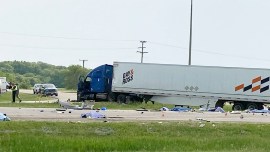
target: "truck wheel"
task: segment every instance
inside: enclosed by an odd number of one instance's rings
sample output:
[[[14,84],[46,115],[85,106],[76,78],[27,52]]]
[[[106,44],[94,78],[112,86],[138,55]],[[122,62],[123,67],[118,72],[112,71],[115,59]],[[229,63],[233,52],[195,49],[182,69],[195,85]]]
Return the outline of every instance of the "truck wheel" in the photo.
[[[244,105],[242,103],[236,102],[238,103],[234,103],[233,107],[232,105],[232,110],[235,111],[240,111],[244,110]]]
[[[80,93],[77,93],[77,102],[80,102],[81,101],[81,97]]]
[[[112,92],[110,92],[107,97],[107,100],[110,102],[115,102],[116,100],[116,94]]]
[[[258,109],[258,105],[255,103],[248,103],[247,105],[247,109],[251,110]]]
[[[117,101],[119,103],[126,103],[126,95],[122,94],[120,94],[119,96],[118,94]]]
[[[127,96],[126,98],[126,102],[127,104],[132,103],[136,102],[135,101],[135,97],[131,96]]]

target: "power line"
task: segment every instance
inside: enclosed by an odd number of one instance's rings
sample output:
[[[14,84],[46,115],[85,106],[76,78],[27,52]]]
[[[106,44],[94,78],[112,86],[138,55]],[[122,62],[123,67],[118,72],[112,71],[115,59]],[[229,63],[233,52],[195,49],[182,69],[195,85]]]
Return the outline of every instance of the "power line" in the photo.
[[[0,46],[9,47],[27,48],[38,49],[56,50],[87,50],[85,51],[94,50],[117,50],[115,49],[120,50],[134,50],[137,48],[53,48],[47,47],[33,46],[21,45],[5,44],[0,44]]]
[[[193,52],[197,52],[202,53],[223,56],[227,56],[237,58],[247,59],[252,60],[265,61],[270,62],[270,60],[261,58],[250,57],[246,57],[237,55],[230,54],[220,53],[218,53],[223,51],[217,51],[219,50],[213,51],[208,51],[200,49],[192,49]],[[158,45],[171,47],[175,48],[179,48],[184,50],[188,50],[188,48],[186,47],[179,46],[167,44],[162,43],[158,42],[148,41],[150,43]]]
[[[187,47],[183,47],[169,44],[162,43],[158,42],[148,41],[147,42],[158,45],[172,47],[177,48],[186,49],[184,50],[189,49]]]
[[[98,39],[88,38],[72,37],[55,36],[47,35],[30,34],[20,33],[4,32],[0,32],[2,34],[14,35],[21,36],[34,37],[49,38],[60,39],[75,40],[85,40],[89,41],[87,40],[96,41],[117,41],[130,42],[134,42],[139,40],[122,40],[106,39]]]
[[[137,47],[142,49],[142,51],[138,51],[136,52],[141,53],[141,63],[143,63],[143,56],[145,53],[149,53],[148,52],[144,52],[144,48],[147,48],[145,47],[144,47],[144,43],[148,42],[146,41],[139,41],[143,44],[142,45],[141,47]]]

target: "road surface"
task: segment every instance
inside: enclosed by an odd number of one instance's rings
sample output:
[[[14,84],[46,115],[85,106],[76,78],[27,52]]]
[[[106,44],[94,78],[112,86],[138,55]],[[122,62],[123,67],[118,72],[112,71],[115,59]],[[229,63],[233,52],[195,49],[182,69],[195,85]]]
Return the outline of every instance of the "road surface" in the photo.
[[[270,123],[270,114],[265,114],[255,113],[257,114],[249,113],[244,113],[244,112],[236,114],[215,112],[186,112],[164,111],[165,112],[159,111],[147,111],[125,110],[110,110],[100,111],[98,112],[106,116],[106,118],[99,119],[87,118],[81,118],[81,114],[88,113],[91,111],[89,110],[80,110],[68,109],[65,111],[58,111],[54,108],[28,108],[0,107],[0,112],[7,114],[7,116],[11,118],[12,121],[23,121],[27,120],[32,121],[52,121],[77,122],[102,121],[108,121],[106,122],[115,121],[189,121],[205,123],[228,122],[234,122],[241,123],[239,122],[258,123]]]

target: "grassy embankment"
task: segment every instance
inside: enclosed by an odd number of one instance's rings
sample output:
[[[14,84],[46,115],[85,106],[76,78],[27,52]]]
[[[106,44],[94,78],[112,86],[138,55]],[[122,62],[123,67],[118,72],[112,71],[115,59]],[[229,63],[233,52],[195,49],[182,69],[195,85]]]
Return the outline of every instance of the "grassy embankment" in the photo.
[[[12,100],[11,93],[12,92],[8,92],[6,93],[0,94],[0,107],[38,107],[36,108],[41,107],[57,107],[60,105],[53,103],[39,103],[39,101],[48,101],[54,99],[50,97],[49,97],[39,96],[41,95],[32,94],[20,93],[20,96],[23,101],[22,103],[18,103],[18,99],[16,97],[16,103],[11,103],[11,98]],[[28,103],[27,102],[27,101],[33,101]],[[37,103],[33,103],[34,100]]]
[[[200,127],[200,122],[113,122],[106,123],[98,122],[87,123],[43,122],[14,122],[2,122],[0,126],[0,151],[18,151],[22,152],[41,151],[112,151],[214,151],[227,151],[254,151],[258,152],[265,151],[269,151],[270,147],[268,143],[270,139],[270,131],[269,133],[270,124],[218,123],[217,124],[207,123],[204,127]]]

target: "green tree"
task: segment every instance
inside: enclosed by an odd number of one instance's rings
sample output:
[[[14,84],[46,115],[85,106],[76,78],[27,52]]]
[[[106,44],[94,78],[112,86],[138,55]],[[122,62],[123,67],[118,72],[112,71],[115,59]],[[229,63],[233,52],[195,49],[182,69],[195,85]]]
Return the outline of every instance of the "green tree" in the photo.
[[[75,89],[77,88],[77,84],[80,76],[85,76],[89,71],[90,70],[86,69],[79,65],[72,65],[68,67],[66,72],[65,73],[65,79],[64,83],[66,88],[69,89]]]

